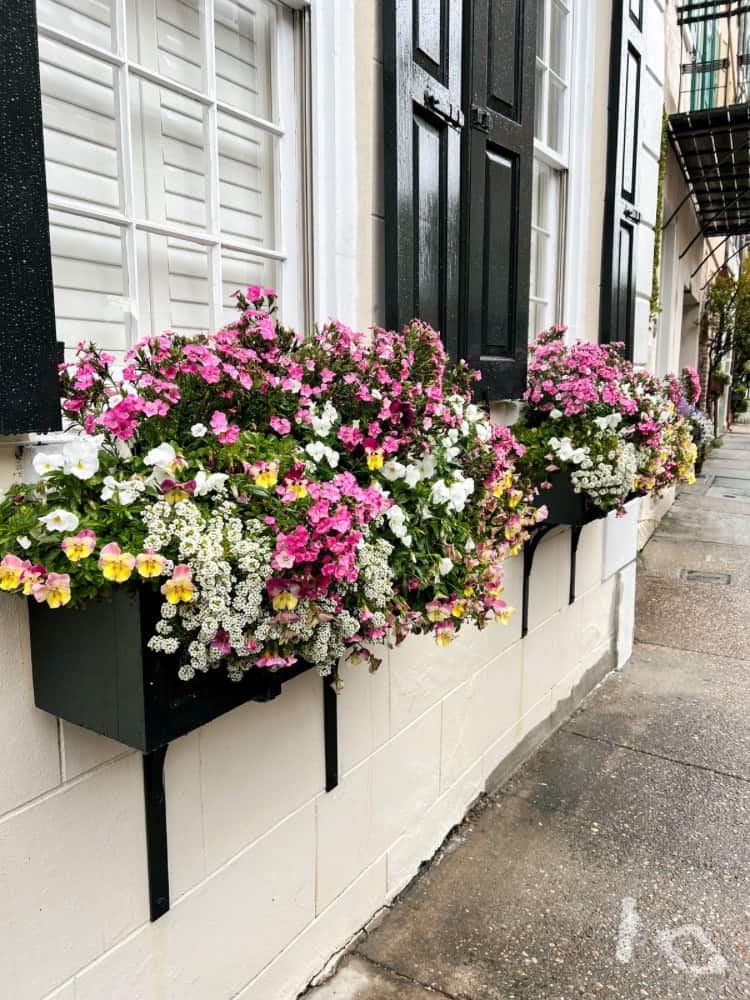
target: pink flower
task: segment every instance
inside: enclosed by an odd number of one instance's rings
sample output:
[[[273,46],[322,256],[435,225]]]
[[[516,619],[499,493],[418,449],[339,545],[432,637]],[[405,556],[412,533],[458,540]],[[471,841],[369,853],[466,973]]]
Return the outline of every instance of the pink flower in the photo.
[[[226,415],[222,411],[216,410],[212,415],[210,421],[211,427],[220,443],[229,445],[235,442],[239,434],[239,426],[235,424],[229,424]]]
[[[291,430],[291,424],[288,419],[276,416],[272,416],[269,421],[271,428],[281,435],[289,434]]]

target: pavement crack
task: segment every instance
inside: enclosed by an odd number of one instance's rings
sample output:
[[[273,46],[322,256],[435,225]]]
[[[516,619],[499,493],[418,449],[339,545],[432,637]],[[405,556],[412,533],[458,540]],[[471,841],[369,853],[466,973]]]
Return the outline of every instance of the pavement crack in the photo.
[[[446,1000],[473,1000],[473,998],[466,994],[457,994],[449,993],[437,987],[432,986],[425,983],[416,978],[397,971],[385,963],[374,959],[367,955],[355,950],[355,952],[360,959],[368,963],[386,975],[430,993],[434,994],[438,997],[442,997]]]
[[[661,643],[652,638],[642,639],[636,635],[635,640],[635,645],[646,645],[657,646],[661,648],[670,649],[683,652],[689,652],[704,656],[713,654],[714,650],[697,649],[693,647],[676,646],[673,644]],[[750,662],[750,657],[735,656],[726,656],[721,658],[734,659],[743,662]],[[715,585],[701,585],[704,586],[710,586],[715,587]],[[694,583],[689,586],[696,586]],[[637,620],[636,622],[636,632],[637,630]]]
[[[574,729],[563,726],[561,731],[580,738],[600,743],[616,748],[647,756],[672,763],[684,767],[698,770],[722,777],[730,778],[750,785],[750,778],[736,773],[714,768],[708,766],[637,747],[630,744],[622,743],[603,737],[584,733]]]

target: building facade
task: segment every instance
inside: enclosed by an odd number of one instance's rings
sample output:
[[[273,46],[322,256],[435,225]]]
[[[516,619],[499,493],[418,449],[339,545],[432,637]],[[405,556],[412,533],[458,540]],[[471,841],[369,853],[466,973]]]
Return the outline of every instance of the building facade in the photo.
[[[661,373],[697,362],[702,286],[713,266],[703,237],[681,257],[698,224],[690,199],[661,236],[659,198],[664,112],[676,112],[681,75],[675,6],[656,0],[40,0],[19,0],[5,91],[29,97],[13,125],[17,148],[36,151],[40,190],[29,190],[8,230],[11,256],[2,384],[14,387],[3,417],[0,462],[5,483],[24,471],[57,417],[48,377],[59,359],[54,343],[93,339],[116,354],[146,332],[216,328],[231,316],[231,291],[252,282],[279,288],[283,319],[302,328],[333,315],[354,326],[402,323],[416,314],[440,327],[451,351],[483,367],[485,397],[499,420],[512,420],[523,390],[527,343],[540,329],[566,321],[571,339],[623,340],[635,362]],[[672,498],[586,525],[579,541],[565,527],[549,532],[530,559],[508,560],[505,591],[518,612],[508,626],[463,634],[447,651],[419,638],[389,652],[376,675],[347,665],[338,709],[339,785],[325,792],[322,713],[317,679],[309,673],[292,681],[271,705],[247,704],[170,745],[165,772],[171,912],[150,923],[141,755],[34,708],[27,621],[21,602],[5,597],[0,604],[0,741],[6,761],[0,779],[0,985],[17,1000],[291,1000],[377,911],[402,890],[483,790],[494,785],[556,726],[609,670],[625,666],[632,647],[636,550]],[[670,217],[687,190],[682,166],[671,149],[666,155],[662,220]],[[660,313],[653,313],[654,248],[661,238]],[[33,300],[33,324],[21,308]]]

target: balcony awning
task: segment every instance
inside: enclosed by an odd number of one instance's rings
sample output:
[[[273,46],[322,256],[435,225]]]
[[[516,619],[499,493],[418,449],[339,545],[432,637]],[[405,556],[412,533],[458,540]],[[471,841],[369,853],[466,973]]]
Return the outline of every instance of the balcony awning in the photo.
[[[706,236],[725,236],[735,234],[750,234],[750,104],[744,103],[722,107],[694,110],[674,114],[669,117],[669,136],[688,183],[702,234]]]

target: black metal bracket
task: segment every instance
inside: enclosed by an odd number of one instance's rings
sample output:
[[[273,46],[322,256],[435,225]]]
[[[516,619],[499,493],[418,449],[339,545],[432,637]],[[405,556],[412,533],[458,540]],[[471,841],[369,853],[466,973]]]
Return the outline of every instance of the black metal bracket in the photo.
[[[570,541],[571,545],[570,554],[570,568],[569,591],[569,605],[574,604],[576,593],[576,580],[577,558],[577,552],[583,525],[573,525],[571,528],[571,536]]]
[[[330,676],[322,677],[323,685],[324,737],[325,759],[326,793],[337,787],[339,778],[338,769],[338,695]]]
[[[146,837],[149,888],[150,918],[153,923],[169,910],[170,906],[166,804],[164,780],[164,766],[168,743],[166,745],[143,755]]]
[[[168,860],[168,846],[164,765],[169,743],[143,755],[144,792],[147,858],[149,889],[150,919],[153,923],[170,910],[170,898]],[[331,792],[338,784],[338,696],[331,678],[323,677],[323,706],[326,792]]]
[[[530,584],[530,578],[535,554],[541,540],[552,530],[559,526],[544,523],[537,526],[524,545],[523,556],[523,585],[522,608],[522,619],[521,638],[525,637],[528,632],[528,619]]]

